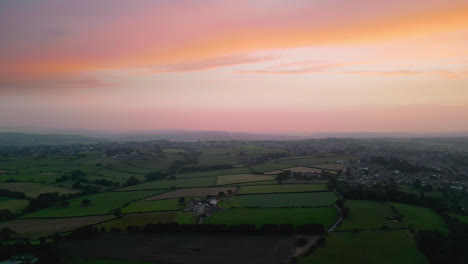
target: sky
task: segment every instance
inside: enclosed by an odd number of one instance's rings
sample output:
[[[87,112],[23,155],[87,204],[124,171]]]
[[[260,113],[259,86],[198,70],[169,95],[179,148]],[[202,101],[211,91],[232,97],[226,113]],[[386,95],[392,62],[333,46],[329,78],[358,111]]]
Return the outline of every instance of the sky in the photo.
[[[246,0],[208,0],[202,1],[158,0],[67,0],[0,0],[0,128],[20,127],[81,128],[100,130],[149,130],[164,129],[217,130],[262,133],[368,132],[447,132],[468,131],[468,0]]]

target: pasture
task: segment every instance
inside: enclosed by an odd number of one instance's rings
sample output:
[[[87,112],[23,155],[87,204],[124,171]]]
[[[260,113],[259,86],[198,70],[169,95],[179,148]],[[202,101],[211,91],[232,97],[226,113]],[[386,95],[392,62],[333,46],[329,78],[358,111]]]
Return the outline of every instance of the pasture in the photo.
[[[403,217],[403,222],[405,225],[414,229],[417,231],[424,229],[431,230],[438,230],[444,234],[448,234],[449,232],[448,228],[443,218],[430,208],[405,204],[397,203],[390,203],[390,205],[394,206]]]
[[[19,236],[29,235],[48,234],[66,232],[80,227],[94,224],[106,221],[115,217],[107,215],[105,216],[96,216],[78,217],[68,218],[46,219],[25,219],[15,220],[4,222],[0,222],[0,229],[7,227],[17,232]]]
[[[139,184],[132,186],[127,187],[117,190],[120,191],[140,190],[163,189],[169,189],[174,186],[178,188],[188,188],[201,187],[216,186],[216,177],[204,177],[200,178],[192,178],[168,180],[160,180]]]
[[[293,172],[306,173],[318,173],[318,174],[322,172],[322,170],[321,169],[306,167],[298,166],[300,167],[294,167],[283,169],[285,170],[289,170]]]
[[[95,226],[99,229],[104,228],[108,232],[113,228],[119,228],[122,230],[126,230],[128,226],[136,226],[143,227],[148,224],[165,223],[173,223],[177,222],[179,212],[174,211],[172,212],[154,212],[148,213],[128,214],[100,224]]]
[[[176,198],[183,197],[205,197],[209,195],[212,196],[216,196],[220,193],[218,192],[223,192],[227,195],[228,191],[235,192],[237,188],[235,187],[216,187],[212,188],[199,188],[179,189],[174,191],[168,192],[147,198],[144,200],[156,200]]]
[[[181,179],[185,178],[202,177],[208,177],[224,175],[239,174],[247,173],[251,172],[250,169],[243,167],[239,167],[241,168],[236,168],[224,170],[203,171],[199,172],[182,173],[178,173],[175,178]]]
[[[425,264],[427,261],[424,255],[418,251],[417,245],[408,231],[404,230],[396,231],[369,231],[356,233],[348,232],[332,232],[326,237],[325,247],[321,247],[317,249],[311,254],[300,260],[299,264],[311,264],[315,263],[326,264],[338,263],[361,264],[372,264],[376,263],[389,264],[399,263],[404,264]]]
[[[75,216],[98,215],[111,213],[112,210],[123,207],[133,201],[138,200],[167,191],[165,190],[149,190],[147,191],[119,192],[110,192],[94,194],[81,197],[75,198],[69,200],[70,204],[67,206],[62,206],[58,204],[53,206],[24,215],[22,218],[54,217],[70,217]],[[82,205],[81,202],[86,198],[92,202],[88,205]]]
[[[386,219],[389,217],[396,216],[392,210],[389,204],[374,201],[360,200],[347,200],[344,205],[350,208],[349,218],[344,219],[340,226],[338,226],[338,230],[344,230],[361,229],[365,230],[381,228],[385,225],[389,227],[395,228],[404,227],[403,223],[393,221]]]
[[[314,165],[315,168],[325,169],[328,170],[341,170],[345,167],[342,164],[338,163],[328,163],[324,164]]]
[[[39,183],[29,182],[4,182],[0,184],[0,189],[5,189],[11,191],[25,193],[26,197],[35,198],[42,193],[58,193],[62,195],[65,194],[73,194],[81,192],[78,190],[47,185]]]
[[[178,199],[167,199],[163,200],[157,200],[149,201],[145,200],[139,201],[134,202],[127,206],[123,208],[122,207],[122,212],[124,213],[128,213],[151,212],[157,211],[176,210],[180,210],[184,208],[186,204],[179,204]]]
[[[274,180],[273,176],[264,175],[246,174],[236,174],[234,175],[228,175],[218,176],[217,179],[217,185],[223,185],[239,183],[251,182],[260,181]]]
[[[205,219],[203,223],[210,224],[224,224],[228,225],[249,224],[253,224],[259,227],[264,224],[291,224],[295,226],[298,226],[310,223],[317,223],[324,224],[327,228],[332,226],[337,220],[339,216],[337,210],[332,207],[323,207],[321,208],[248,208],[230,209],[218,212]]]
[[[292,165],[293,166],[301,166],[314,167],[317,165],[332,163],[337,163],[338,161],[349,160],[353,160],[358,158],[350,155],[332,155],[318,156],[314,156],[308,155],[310,156],[300,156],[283,158],[278,160],[279,163]]]
[[[29,202],[29,200],[18,199],[14,199],[5,197],[0,197],[0,210],[9,210],[14,214],[19,213],[28,206]]]
[[[250,182],[243,183],[231,184],[229,185],[240,186],[249,186],[266,185],[274,185],[279,183],[275,180],[268,180],[266,181]]]
[[[311,193],[290,193],[268,194],[239,195],[234,196],[227,200],[221,202],[220,206],[229,208],[234,207],[302,207],[325,206],[332,206],[338,198],[334,192],[313,192]]]
[[[247,186],[241,186],[236,194],[249,194],[272,193],[293,192],[303,192],[324,191],[328,190],[326,184],[277,184],[275,185],[269,185]]]

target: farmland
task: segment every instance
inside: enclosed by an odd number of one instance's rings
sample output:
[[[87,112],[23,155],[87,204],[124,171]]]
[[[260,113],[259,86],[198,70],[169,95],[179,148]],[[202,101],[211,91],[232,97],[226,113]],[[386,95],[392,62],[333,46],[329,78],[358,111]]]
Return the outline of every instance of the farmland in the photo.
[[[327,186],[323,184],[282,184],[280,185],[270,185],[248,186],[243,186],[239,188],[238,194],[272,193],[293,192],[302,192],[323,191],[327,191]]]
[[[19,199],[15,199],[3,197],[0,197],[0,210],[9,210],[14,214],[21,212],[22,210],[28,206],[29,202],[28,200]]]
[[[243,167],[241,168],[236,168],[224,170],[205,171],[197,172],[183,173],[179,173],[175,176],[179,179],[187,178],[202,177],[207,177],[224,175],[237,174],[249,173],[250,169]]]
[[[288,209],[278,208],[247,208],[231,209],[219,212],[216,213],[204,220],[204,224],[224,224],[228,225],[251,224],[258,226],[258,227],[264,224],[291,224],[295,226],[298,226],[310,223],[319,223],[323,224],[327,227],[329,227],[335,223],[338,218],[338,213],[335,208],[329,207],[325,207],[323,208],[292,208]]]
[[[136,226],[143,227],[148,224],[153,223],[151,224],[160,223],[173,223],[177,222],[178,217],[180,213],[178,212],[150,212],[152,213],[147,213],[129,214],[103,223],[95,226],[100,229],[103,228],[107,231],[109,231],[113,228],[119,228],[125,231],[128,226]]]
[[[327,237],[327,241],[325,247],[319,248],[312,254],[306,257],[300,261],[301,264],[324,263],[322,264],[341,263],[354,263],[358,264],[385,263],[391,264],[395,263],[420,264],[428,263],[423,254],[418,251],[417,246],[410,233],[405,230],[400,231],[392,231],[388,232],[382,231],[375,231],[355,233],[347,232],[332,233]]]
[[[203,177],[201,178],[188,178],[184,179],[166,180],[161,180],[144,183],[120,189],[120,191],[146,190],[155,189],[168,189],[174,186],[178,188],[206,187],[211,186],[216,186],[216,177]]]
[[[449,232],[447,226],[441,216],[437,215],[432,209],[418,206],[404,204],[398,203],[390,203],[390,205],[394,206],[403,217],[403,222],[405,225],[414,229],[417,231],[424,229],[425,230],[432,230],[436,229],[443,233],[447,234]]]
[[[214,188],[199,188],[179,189],[174,191],[168,192],[154,196],[146,198],[145,200],[157,200],[174,198],[185,197],[204,197],[210,195],[210,196],[214,196],[218,195],[219,192],[223,192],[227,195],[228,191],[234,192],[236,189],[236,187],[216,187]]]
[[[78,193],[81,191],[72,189],[52,186],[38,183],[28,182],[5,182],[0,184],[0,189],[5,189],[11,191],[20,192],[24,193],[28,197],[34,198],[38,196],[42,193],[58,193],[62,195],[65,194],[73,194]]]
[[[48,234],[69,231],[77,228],[83,226],[103,222],[111,219],[115,216],[106,215],[101,216],[94,216],[78,217],[68,218],[46,219],[26,219],[14,220],[6,222],[0,222],[0,229],[6,227],[10,228],[16,231],[18,235],[23,236],[27,235]]]
[[[230,175],[218,176],[217,179],[217,185],[223,185],[239,183],[251,182],[260,181],[274,180],[273,176],[262,175],[246,174],[236,174],[234,175]]]
[[[222,202],[219,206],[228,207],[301,207],[324,206],[329,206],[333,205],[338,198],[333,192],[316,192],[314,193],[300,193],[266,194],[242,195],[232,197],[232,198]]]
[[[350,207],[350,215],[339,227],[340,230],[365,229],[374,229],[381,228],[385,225],[389,227],[404,227],[403,223],[391,221],[386,218],[389,217],[396,216],[392,210],[389,204],[379,202],[362,200],[350,200],[345,202],[346,206]]]
[[[141,199],[164,192],[164,190],[155,190],[153,191],[145,191],[123,192],[109,192],[89,195],[69,200],[70,204],[65,207],[57,205],[44,209],[24,215],[23,218],[53,217],[68,217],[75,216],[98,215],[107,214],[113,210],[124,206],[132,201]],[[88,205],[81,205],[82,201],[87,199],[92,202]]]
[[[153,200],[151,201],[145,200],[133,202],[129,205],[121,209],[123,213],[148,212],[158,211],[173,210],[180,210],[184,208],[185,204],[180,204],[178,200],[180,199],[166,199],[164,200]]]

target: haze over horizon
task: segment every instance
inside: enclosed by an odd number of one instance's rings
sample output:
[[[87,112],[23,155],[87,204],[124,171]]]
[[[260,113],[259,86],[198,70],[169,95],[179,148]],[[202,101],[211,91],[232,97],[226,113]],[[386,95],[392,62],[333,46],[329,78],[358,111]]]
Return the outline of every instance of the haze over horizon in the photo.
[[[468,131],[468,2],[464,0],[373,1],[369,0],[287,1],[274,0],[246,1],[105,1],[101,0],[65,1],[51,0],[23,1],[0,1],[0,127],[80,128],[94,130],[152,130],[165,129],[208,130],[279,134],[331,132],[386,132],[439,133]]]

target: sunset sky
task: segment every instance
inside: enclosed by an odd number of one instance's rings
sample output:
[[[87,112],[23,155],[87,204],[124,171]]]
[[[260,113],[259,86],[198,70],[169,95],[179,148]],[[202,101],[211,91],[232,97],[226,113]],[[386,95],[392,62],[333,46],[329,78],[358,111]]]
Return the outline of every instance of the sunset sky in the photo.
[[[468,131],[468,0],[283,0],[227,1],[85,0],[12,0],[0,2],[0,128],[20,127],[82,128],[104,130],[188,129],[272,133],[345,132],[433,132]]]

